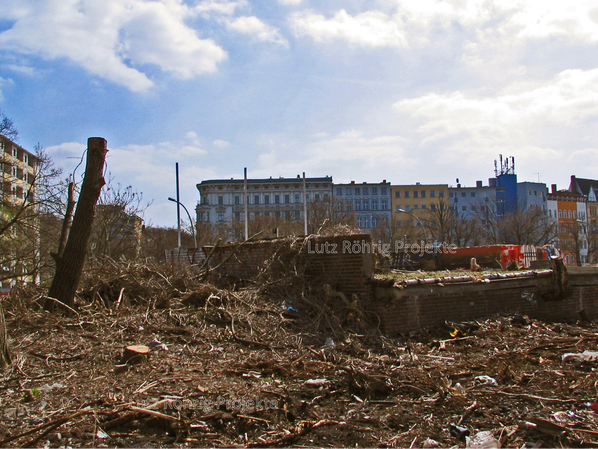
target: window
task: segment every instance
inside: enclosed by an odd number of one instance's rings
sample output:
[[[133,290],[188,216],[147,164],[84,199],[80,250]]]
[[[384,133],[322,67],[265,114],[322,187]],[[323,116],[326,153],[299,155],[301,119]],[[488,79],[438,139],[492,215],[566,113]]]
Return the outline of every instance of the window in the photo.
[[[405,191],[404,193],[404,197],[407,198],[409,198],[410,194],[409,196],[409,191]]]
[[[264,204],[270,204],[270,195],[265,195],[264,198]]]
[[[440,192],[439,190],[439,197],[443,197],[441,198],[445,197],[445,192],[441,190]]]
[[[373,195],[377,195],[378,194],[378,190],[377,187],[372,187],[372,193]]]
[[[234,198],[234,203],[235,205],[239,205],[240,203],[240,196],[236,195]]]
[[[420,193],[420,197],[423,198],[427,197],[426,196],[426,191],[421,191]]]
[[[235,212],[235,219],[238,221],[242,220],[241,219],[241,213],[239,212]]]
[[[427,209],[427,205],[425,204],[424,204],[420,207],[423,209]]]
[[[453,198],[454,197],[454,193],[452,192],[450,192],[449,195],[450,198]]]
[[[314,196],[315,201],[319,201],[320,199],[320,194],[318,193],[317,192]]]
[[[388,208],[388,203],[386,199],[382,199],[381,202],[381,209],[383,210],[387,210]]]
[[[284,199],[285,204],[291,203],[290,202],[290,196],[289,194],[285,194]]]
[[[363,202],[363,209],[365,210],[369,210],[369,201],[368,199],[364,199]]]
[[[368,195],[368,187],[363,187],[363,193],[364,195]]]
[[[387,188],[385,187],[381,187],[381,193],[382,195],[386,195],[387,193]]]
[[[400,192],[401,191],[396,190],[395,193],[395,198],[399,198],[401,197]]]
[[[220,222],[224,221],[224,213],[222,212],[218,212],[217,215],[217,221]]]
[[[396,205],[395,210],[396,214],[397,213],[401,212],[401,208],[402,209],[400,205]]]
[[[461,197],[466,197],[466,192],[461,192]]]
[[[372,227],[376,227],[378,224],[378,218],[375,214],[372,218]]]
[[[294,213],[295,220],[300,220],[300,212],[299,210],[295,210]]]
[[[463,212],[467,211],[467,206],[462,206],[462,210]]]
[[[254,204],[258,204],[260,203],[260,199],[259,195],[254,195]]]
[[[413,209],[415,210],[419,209],[419,205],[413,205]]]
[[[276,194],[274,198],[274,200],[275,204],[279,204],[280,202],[280,195],[278,194]]]
[[[347,209],[345,210],[349,211],[352,211],[353,209],[353,204],[351,200],[348,200],[346,203],[346,207]]]
[[[364,227],[363,224],[363,219],[362,217],[358,217],[357,219],[357,223],[359,228],[363,228]]]
[[[224,203],[224,201],[223,196],[218,196],[218,205],[223,205]]]
[[[378,210],[378,201],[377,199],[373,199],[372,202],[372,210]]]
[[[355,189],[355,193],[356,195],[360,195],[361,194],[360,192],[360,188],[356,187]]]
[[[300,203],[300,195],[298,194],[294,194],[294,202],[296,203]]]
[[[436,211],[436,206],[435,204],[431,204],[430,207],[430,208],[432,211]]]
[[[411,207],[408,205],[406,205],[404,210],[407,212],[410,212],[411,211]]]
[[[306,194],[305,199],[306,197],[306,202],[310,202],[310,194]]]
[[[348,187],[345,189],[346,195],[351,195],[352,193],[352,191],[350,187]]]
[[[343,191],[342,187],[338,187],[336,190],[336,194],[340,196],[342,196],[343,192]]]
[[[418,198],[419,196],[419,192],[417,191],[413,191],[413,198]]]
[[[470,192],[470,197],[475,197],[476,196],[476,192],[472,192],[474,191]]]
[[[356,199],[355,202],[355,210],[359,211],[362,210],[362,203],[360,199]]]
[[[435,190],[430,190],[429,195],[431,198],[436,196],[435,194]]]

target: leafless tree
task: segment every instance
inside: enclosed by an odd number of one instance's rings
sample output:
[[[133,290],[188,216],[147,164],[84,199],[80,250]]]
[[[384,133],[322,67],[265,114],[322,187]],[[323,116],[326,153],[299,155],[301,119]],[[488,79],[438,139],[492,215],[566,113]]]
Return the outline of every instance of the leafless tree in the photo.
[[[130,186],[124,187],[120,184],[114,184],[112,176],[108,175],[109,181],[102,191],[96,210],[90,241],[89,256],[96,259],[105,256],[115,259],[123,258],[134,259],[139,256],[141,248],[141,238],[144,212],[151,203],[144,203],[142,193],[136,191]]]
[[[19,132],[14,124],[13,120],[8,117],[0,109],[0,135],[2,135],[14,142],[18,141]]]

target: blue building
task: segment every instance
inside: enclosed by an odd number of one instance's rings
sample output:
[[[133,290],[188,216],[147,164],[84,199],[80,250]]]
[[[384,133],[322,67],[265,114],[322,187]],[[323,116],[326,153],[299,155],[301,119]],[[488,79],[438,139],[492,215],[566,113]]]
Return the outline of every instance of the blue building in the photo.
[[[500,217],[506,214],[520,210],[527,210],[537,206],[546,212],[547,208],[547,187],[545,183],[525,182],[517,182],[513,157],[504,159],[500,156],[500,166],[495,160],[495,177],[488,180],[488,185],[484,186],[482,181],[477,181],[475,187],[464,187],[457,181],[457,187],[449,187],[449,204],[454,211],[464,218],[472,218],[476,216],[495,216]]]
[[[385,221],[390,224],[391,218],[391,184],[385,180],[380,183],[356,183],[353,181],[346,184],[333,184],[333,196],[345,210],[354,211],[358,227],[366,233],[370,233],[372,229]]]

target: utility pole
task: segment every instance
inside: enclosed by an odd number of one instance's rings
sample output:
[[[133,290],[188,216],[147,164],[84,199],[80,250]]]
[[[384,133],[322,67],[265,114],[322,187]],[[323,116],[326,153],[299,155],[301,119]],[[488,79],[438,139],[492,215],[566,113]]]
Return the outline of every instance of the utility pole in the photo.
[[[246,242],[249,238],[248,225],[248,217],[249,219],[248,210],[248,204],[247,183],[247,169],[245,166],[244,171],[244,201],[243,199],[244,205],[244,218],[245,216],[244,224],[245,238]]]
[[[304,211],[304,235],[307,236],[308,234],[308,223],[307,208],[306,181],[305,172],[303,172],[303,181]]]
[[[179,166],[178,161],[175,165],[176,175],[176,192],[177,214],[177,218],[178,240],[178,248],[180,249],[182,245],[181,242],[181,230],[180,207],[180,203],[179,180]]]

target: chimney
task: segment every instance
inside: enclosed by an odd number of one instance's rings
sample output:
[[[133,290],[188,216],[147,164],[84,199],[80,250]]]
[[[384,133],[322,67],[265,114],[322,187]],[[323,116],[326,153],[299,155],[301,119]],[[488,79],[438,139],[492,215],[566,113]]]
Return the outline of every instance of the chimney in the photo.
[[[557,194],[557,184],[552,184],[551,187],[551,193],[555,194],[556,192]]]
[[[476,188],[481,188],[483,186],[483,182],[481,180],[477,180],[479,181],[476,181]]]

